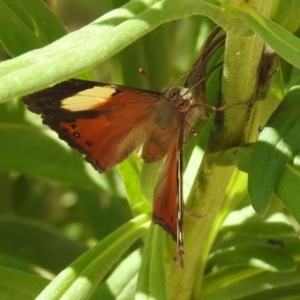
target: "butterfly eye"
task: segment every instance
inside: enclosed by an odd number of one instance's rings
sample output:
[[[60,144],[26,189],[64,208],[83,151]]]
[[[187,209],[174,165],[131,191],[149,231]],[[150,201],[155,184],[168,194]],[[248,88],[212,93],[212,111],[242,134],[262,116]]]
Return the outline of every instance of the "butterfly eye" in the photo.
[[[190,101],[189,100],[185,100],[183,99],[176,107],[177,111],[180,112],[184,112],[188,111],[191,105]]]
[[[168,101],[173,102],[175,102],[179,100],[180,98],[180,94],[181,88],[179,87],[172,87],[168,89],[165,93],[165,97]]]

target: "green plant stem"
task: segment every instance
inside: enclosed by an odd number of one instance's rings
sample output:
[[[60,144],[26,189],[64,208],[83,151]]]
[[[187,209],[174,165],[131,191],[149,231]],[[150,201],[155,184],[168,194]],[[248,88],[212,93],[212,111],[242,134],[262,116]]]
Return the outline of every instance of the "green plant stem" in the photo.
[[[185,241],[186,261],[184,269],[179,272],[175,270],[176,266],[173,266],[174,269],[168,274],[176,275],[169,279],[172,284],[171,299],[190,299],[195,281],[195,274],[203,274],[204,269],[206,264],[206,260],[212,243],[217,233],[218,228],[211,228],[221,204],[232,174],[235,168],[231,166],[227,167],[223,167],[217,166],[214,162],[215,159],[214,155],[206,155],[203,160],[202,167],[199,174],[197,182],[194,189],[191,194],[195,197],[190,199],[191,204],[189,207],[198,217],[193,216],[189,217],[186,213],[185,224]],[[201,286],[202,278],[197,276],[197,285]],[[201,201],[196,200],[201,198]]]
[[[191,299],[193,294],[196,300],[201,294],[201,288],[204,270],[209,252],[221,225],[221,221],[217,221],[219,217],[218,212],[226,196],[226,191],[235,170],[235,166],[218,166],[216,161],[221,156],[223,151],[232,147],[244,145],[252,128],[247,126],[250,119],[250,113],[257,96],[257,71],[260,63],[264,42],[256,35],[245,38],[237,37],[228,32],[225,52],[220,100],[222,105],[228,105],[240,102],[246,102],[246,105],[240,105],[216,115],[215,125],[195,183],[187,203],[190,210],[200,218],[185,216],[185,239],[186,261],[184,271],[176,271],[176,266],[171,266],[168,279],[171,286],[170,293],[170,299]],[[256,1],[257,7],[264,7],[263,14],[267,15],[272,1]],[[236,197],[227,200],[226,206],[231,207],[236,204]],[[221,213],[220,220],[225,218],[225,214]],[[226,207],[222,206],[222,210],[226,212]]]

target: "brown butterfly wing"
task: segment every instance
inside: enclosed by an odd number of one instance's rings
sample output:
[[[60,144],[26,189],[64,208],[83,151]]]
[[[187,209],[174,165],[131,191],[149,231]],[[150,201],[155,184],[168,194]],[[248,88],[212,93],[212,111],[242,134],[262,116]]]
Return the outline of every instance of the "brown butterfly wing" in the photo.
[[[159,93],[113,85],[109,85],[93,82],[73,79],[61,83],[42,91],[24,97],[23,101],[31,111],[42,115],[43,122],[58,133],[59,137],[64,140],[72,147],[85,154],[87,160],[98,170],[102,172],[112,167],[122,161],[135,149],[143,144],[142,158],[148,163],[156,161],[166,156],[162,174],[155,190],[153,216],[154,222],[162,226],[177,242],[177,261],[181,267],[183,263],[182,214],[182,152],[184,115],[173,110],[173,106],[167,98]]]
[[[107,85],[95,82],[72,79],[61,83],[42,91],[30,95],[23,98],[23,101],[31,111],[42,115],[43,123],[47,125],[58,133],[59,137],[64,140],[72,147],[86,155],[86,160],[92,164],[96,169],[102,172],[114,166],[126,158],[130,153],[144,142],[146,129],[153,123],[153,113],[156,108],[160,94],[156,92],[132,89],[114,85]]]
[[[177,244],[177,255],[176,259],[180,267],[183,267],[183,257],[184,253],[183,244],[182,226],[183,218],[183,189],[182,185],[183,167],[183,158],[182,156],[184,120],[179,118],[173,127],[173,131],[171,130],[169,142],[169,150],[158,182],[154,194],[153,221],[161,226],[169,233],[170,233]]]
[[[177,147],[173,146],[170,152],[167,156],[163,169],[156,188],[154,194],[154,203],[153,216],[154,222],[161,225],[165,230],[171,234],[174,240],[178,239],[177,238],[177,164],[178,154]]]

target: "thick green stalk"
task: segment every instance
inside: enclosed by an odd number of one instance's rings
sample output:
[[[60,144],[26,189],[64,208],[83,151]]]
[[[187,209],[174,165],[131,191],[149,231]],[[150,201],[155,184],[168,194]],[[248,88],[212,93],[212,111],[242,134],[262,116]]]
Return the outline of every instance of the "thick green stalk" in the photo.
[[[246,101],[247,105],[239,105],[224,112],[217,114],[214,128],[195,183],[190,197],[187,202],[188,207],[196,216],[191,217],[186,214],[184,232],[185,230],[186,256],[184,270],[178,270],[174,264],[170,266],[169,275],[170,299],[200,299],[204,268],[210,249],[219,230],[220,222],[216,222],[218,211],[224,199],[228,185],[235,168],[234,166],[217,166],[216,161],[224,151],[232,147],[244,145],[251,129],[246,126],[251,118],[251,109],[256,99],[257,91],[257,72],[261,59],[264,43],[258,36],[254,35],[244,38],[227,33],[227,37],[221,85],[220,101],[225,105]],[[251,1],[258,9],[263,9],[262,13],[268,15],[272,1]],[[231,206],[230,199],[227,204]],[[236,201],[234,196],[232,201]],[[213,227],[216,223],[218,226]]]

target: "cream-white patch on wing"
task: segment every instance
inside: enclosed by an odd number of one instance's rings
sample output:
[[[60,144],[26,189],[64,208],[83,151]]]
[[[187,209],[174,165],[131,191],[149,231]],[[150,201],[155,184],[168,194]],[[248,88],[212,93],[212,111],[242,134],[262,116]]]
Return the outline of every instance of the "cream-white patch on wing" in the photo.
[[[96,106],[107,101],[107,99],[111,97],[111,95],[115,93],[116,92],[115,88],[114,88],[107,86],[101,87],[97,86],[93,87],[94,88],[84,90],[71,97],[66,98],[61,101],[62,108],[71,111],[82,111],[91,109]]]

